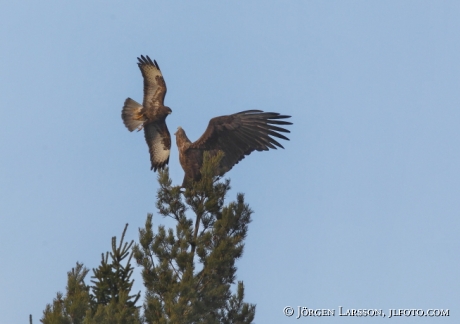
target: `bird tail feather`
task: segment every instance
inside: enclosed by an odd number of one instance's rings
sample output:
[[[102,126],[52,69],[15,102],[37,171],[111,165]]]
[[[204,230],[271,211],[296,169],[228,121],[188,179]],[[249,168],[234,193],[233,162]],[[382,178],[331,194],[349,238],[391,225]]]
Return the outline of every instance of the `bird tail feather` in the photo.
[[[142,108],[142,105],[130,98],[126,98],[122,111],[122,117],[124,125],[128,128],[129,131],[134,131],[135,129],[142,130],[143,126],[144,118],[141,112]]]

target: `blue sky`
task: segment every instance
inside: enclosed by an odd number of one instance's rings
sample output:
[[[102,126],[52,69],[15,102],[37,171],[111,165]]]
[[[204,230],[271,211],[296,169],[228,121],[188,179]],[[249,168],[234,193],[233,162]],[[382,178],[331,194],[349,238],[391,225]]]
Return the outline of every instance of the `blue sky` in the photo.
[[[128,133],[120,118],[121,108],[126,97],[142,101],[142,78],[135,59],[142,54],[158,60],[169,89],[165,101],[174,111],[167,120],[171,134],[181,125],[191,140],[196,140],[204,131],[210,118],[249,109],[259,109],[292,115],[291,141],[282,143],[286,149],[252,154],[226,175],[233,181],[229,202],[241,191],[254,211],[243,257],[238,263],[237,279],[245,281],[247,302],[257,304],[255,323],[289,323],[300,321],[332,323],[360,321],[351,317],[305,318],[286,317],[282,313],[284,306],[333,309],[346,308],[399,309],[450,309],[450,317],[431,318],[429,322],[458,323],[460,308],[460,237],[460,149],[460,3],[456,1],[252,1],[244,2],[186,1],[22,1],[1,4],[0,17],[0,87],[2,91],[0,114],[0,236],[2,268],[0,279],[0,301],[4,323],[24,323],[32,313],[37,324],[46,304],[51,302],[57,291],[65,291],[66,274],[78,260],[90,268],[98,267],[101,254],[110,249],[110,238],[121,233],[125,223],[129,223],[128,239],[135,239],[149,212],[154,213],[154,224],[173,224],[155,213],[156,175],[150,169],[148,151],[142,133]],[[178,162],[177,148],[173,145],[170,161],[171,177],[179,185],[184,174]],[[415,316],[390,319],[395,323],[421,321]],[[136,272],[136,290],[142,289],[141,278]],[[365,320],[377,323],[379,317]]]

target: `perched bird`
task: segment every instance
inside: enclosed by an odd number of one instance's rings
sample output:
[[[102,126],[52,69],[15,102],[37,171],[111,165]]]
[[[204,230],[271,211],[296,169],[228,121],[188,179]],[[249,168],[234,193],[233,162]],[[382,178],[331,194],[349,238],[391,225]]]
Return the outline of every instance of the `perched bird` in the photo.
[[[144,129],[145,139],[149,148],[151,167],[154,171],[164,168],[168,164],[169,160],[171,144],[171,138],[166,123],[166,118],[172,111],[170,108],[164,105],[164,100],[167,90],[166,85],[159,67],[156,61],[152,61],[149,56],[141,56],[138,60],[138,65],[141,71],[144,81],[144,96],[142,105],[130,98],[126,99],[123,107],[121,116],[125,126],[131,131]]]
[[[254,151],[265,151],[279,147],[284,148],[281,144],[276,141],[273,137],[290,140],[285,136],[280,133],[290,133],[290,131],[276,125],[290,125],[293,123],[282,120],[291,117],[271,112],[264,112],[260,110],[248,110],[231,115],[216,117],[210,120],[209,124],[205,132],[198,140],[193,143],[188,139],[183,129],[180,126],[175,134],[177,146],[178,146],[180,163],[185,173],[182,187],[186,187],[190,186],[192,180],[196,181],[200,180],[201,176],[200,170],[203,163],[203,156],[204,152],[210,152],[211,155],[215,155],[218,151],[222,151],[224,155],[221,161],[216,175],[221,176],[227,172],[247,155]]]

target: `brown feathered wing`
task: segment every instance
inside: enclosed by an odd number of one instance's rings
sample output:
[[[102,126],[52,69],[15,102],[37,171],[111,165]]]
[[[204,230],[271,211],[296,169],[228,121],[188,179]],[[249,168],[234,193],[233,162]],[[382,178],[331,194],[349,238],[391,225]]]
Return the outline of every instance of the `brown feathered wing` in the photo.
[[[145,139],[148,145],[149,149],[151,164],[151,169],[155,170],[164,168],[168,164],[169,160],[171,141],[170,134],[167,128],[166,123],[157,122],[153,122],[145,125],[144,130]]]
[[[226,116],[222,116],[211,119],[207,128],[203,135],[195,142],[190,145],[189,149],[197,149],[214,153],[220,150],[225,154],[220,164],[219,175],[223,175],[247,155],[254,151],[265,151],[270,149],[285,148],[272,137],[290,140],[285,136],[280,133],[290,133],[290,131],[278,125],[290,125],[293,123],[281,120],[291,117],[271,112],[265,112],[258,110],[249,110]]]
[[[151,113],[155,113],[158,108],[164,106],[164,100],[167,90],[165,82],[159,67],[156,61],[152,61],[149,56],[144,57],[142,54],[138,61],[138,65],[141,71],[143,77],[144,83],[144,94],[143,103],[144,109]]]

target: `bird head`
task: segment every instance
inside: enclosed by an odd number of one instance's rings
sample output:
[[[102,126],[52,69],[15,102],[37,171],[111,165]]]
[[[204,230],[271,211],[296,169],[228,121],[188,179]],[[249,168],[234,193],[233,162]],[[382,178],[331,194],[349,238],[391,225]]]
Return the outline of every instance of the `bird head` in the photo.
[[[177,131],[173,134],[177,136],[185,135],[185,133],[183,129],[181,129],[183,128],[179,126],[177,129]]]
[[[176,143],[179,149],[179,150],[184,149],[191,143],[187,136],[186,135],[185,131],[180,127],[178,127],[176,132],[174,134],[176,137]]]

